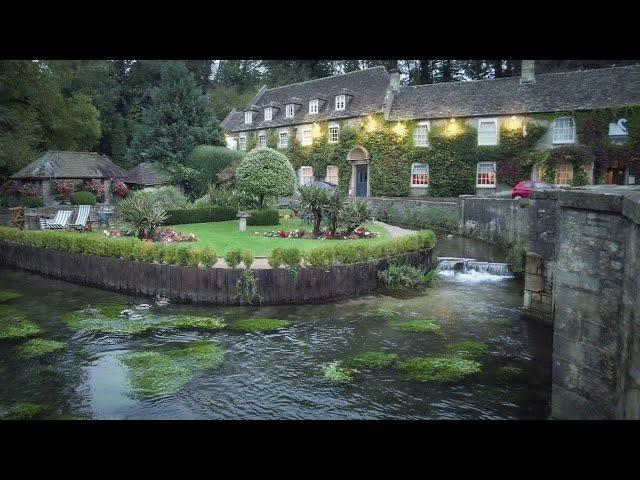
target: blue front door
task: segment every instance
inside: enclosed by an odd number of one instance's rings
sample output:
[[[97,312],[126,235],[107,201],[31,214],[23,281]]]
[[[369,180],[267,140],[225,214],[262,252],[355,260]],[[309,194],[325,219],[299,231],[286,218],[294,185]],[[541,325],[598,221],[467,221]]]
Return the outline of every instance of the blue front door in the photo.
[[[356,197],[367,197],[368,165],[364,165],[356,165]]]

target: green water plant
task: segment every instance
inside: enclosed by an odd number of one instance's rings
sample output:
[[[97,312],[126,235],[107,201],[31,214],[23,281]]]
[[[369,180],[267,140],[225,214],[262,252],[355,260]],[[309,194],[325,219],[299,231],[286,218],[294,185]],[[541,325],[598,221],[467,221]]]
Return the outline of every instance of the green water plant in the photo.
[[[338,360],[327,364],[323,366],[323,373],[325,378],[333,382],[341,383],[345,383],[351,381],[358,372],[358,370],[354,368],[350,368],[343,366],[342,362]]]
[[[244,332],[253,331],[273,331],[290,326],[294,323],[288,320],[265,318],[248,318],[239,320],[233,323],[229,324],[228,328],[232,330]]]
[[[475,359],[485,355],[489,351],[489,347],[486,343],[468,340],[469,341],[464,341],[445,345],[445,350],[450,354],[464,358]]]
[[[162,351],[152,351],[132,352],[116,357],[129,369],[130,395],[139,398],[150,398],[175,394],[188,383],[190,379],[200,371],[212,370],[218,368],[223,361],[224,351],[217,345],[209,341],[191,343],[186,346]]]
[[[38,325],[31,321],[19,311],[5,305],[1,305],[0,308],[0,340],[7,340],[23,338],[37,335],[41,333],[41,329]]]
[[[17,420],[31,420],[40,418],[47,413],[50,409],[45,405],[27,402],[23,402],[21,403],[17,403],[10,407],[8,412],[5,417],[6,419]]]
[[[496,376],[499,381],[506,382],[513,380],[517,378],[522,374],[523,370],[522,368],[515,366],[502,366],[497,369]]]
[[[371,351],[354,355],[348,362],[349,366],[356,368],[381,368],[390,366],[396,363],[398,359],[398,355],[394,353],[388,353],[376,351]]]
[[[30,358],[45,356],[65,348],[67,344],[64,342],[59,341],[36,338],[28,341],[18,347],[18,354],[23,357]]]
[[[389,318],[398,315],[398,313],[392,310],[380,307],[374,310],[363,312],[362,317],[367,318]]]
[[[401,264],[395,263],[391,263],[387,269],[378,271],[377,276],[380,283],[387,288],[391,290],[414,289],[426,286],[437,277],[438,273],[435,269],[427,273],[422,270],[405,263]]]
[[[387,324],[394,330],[401,331],[417,332],[438,333],[441,331],[441,326],[432,320],[426,319],[416,319],[393,320]]]
[[[168,320],[156,323],[157,326],[163,328],[186,329],[218,330],[224,328],[226,324],[223,319],[216,317],[212,317],[188,315],[178,315],[170,317]]]
[[[427,382],[448,383],[461,381],[469,376],[480,372],[481,364],[476,361],[456,356],[450,356],[446,357],[414,357],[397,363],[397,369],[410,378],[417,381]]]
[[[4,303],[22,297],[22,295],[16,292],[2,290],[4,291],[0,291],[0,303]]]

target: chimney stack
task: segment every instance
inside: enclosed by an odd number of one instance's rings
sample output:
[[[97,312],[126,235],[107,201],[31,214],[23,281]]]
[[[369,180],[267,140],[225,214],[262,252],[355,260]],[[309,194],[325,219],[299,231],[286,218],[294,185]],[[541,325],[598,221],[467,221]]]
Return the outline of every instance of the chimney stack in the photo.
[[[535,60],[522,60],[521,67],[521,73],[520,84],[524,84],[535,83],[535,73],[534,75]]]
[[[388,71],[390,76],[390,85],[391,89],[395,92],[398,92],[400,84],[400,73],[398,69],[394,68],[393,68]]]

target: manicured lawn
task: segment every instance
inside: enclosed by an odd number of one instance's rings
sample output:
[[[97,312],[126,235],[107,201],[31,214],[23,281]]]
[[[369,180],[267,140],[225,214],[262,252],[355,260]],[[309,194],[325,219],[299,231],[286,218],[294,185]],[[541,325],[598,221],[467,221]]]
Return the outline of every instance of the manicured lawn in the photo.
[[[264,237],[262,233],[273,230],[282,230],[291,231],[297,229],[311,230],[312,226],[308,224],[303,224],[300,219],[281,219],[278,226],[247,226],[246,232],[240,232],[238,227],[239,221],[235,220],[219,222],[176,225],[171,227],[182,233],[192,233],[197,236],[198,242],[187,242],[180,244],[201,248],[208,243],[213,247],[217,255],[222,256],[229,250],[236,249],[248,249],[256,256],[268,256],[275,247],[297,247],[302,251],[306,251],[315,247],[323,245],[328,242],[340,244],[344,242],[355,243],[376,243],[390,239],[390,235],[386,228],[366,223],[365,227],[382,235],[373,239],[343,240],[323,240],[278,238]],[[254,234],[259,231],[259,235]]]

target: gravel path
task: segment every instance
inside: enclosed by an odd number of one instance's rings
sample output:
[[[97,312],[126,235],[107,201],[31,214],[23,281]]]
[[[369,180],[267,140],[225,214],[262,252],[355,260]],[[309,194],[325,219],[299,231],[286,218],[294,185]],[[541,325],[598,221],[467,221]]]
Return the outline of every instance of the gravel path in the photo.
[[[410,234],[415,233],[415,231],[394,226],[378,221],[372,222],[377,225],[385,228],[389,231],[391,238],[395,238],[405,236]],[[252,268],[257,269],[264,269],[271,268],[266,257],[256,257],[252,266]],[[229,268],[223,258],[220,258],[215,265],[216,268]]]
[[[373,223],[380,226],[386,228],[389,232],[392,238],[396,238],[404,236],[411,234],[416,233],[416,231],[403,228],[391,225],[378,221],[374,221]]]

